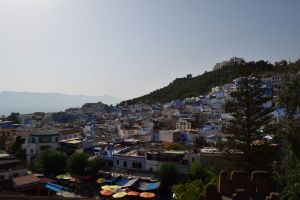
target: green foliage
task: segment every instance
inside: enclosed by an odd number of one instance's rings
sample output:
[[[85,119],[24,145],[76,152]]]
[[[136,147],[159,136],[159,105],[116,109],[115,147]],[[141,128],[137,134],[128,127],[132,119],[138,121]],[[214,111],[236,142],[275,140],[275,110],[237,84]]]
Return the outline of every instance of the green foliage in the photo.
[[[179,179],[178,178],[179,175],[176,167],[174,163],[163,163],[159,168],[159,169],[157,173],[158,180],[162,183],[163,186],[167,188],[170,187],[175,184],[178,183]]]
[[[97,177],[98,171],[102,169],[105,169],[105,161],[98,157],[96,157],[94,158],[89,160],[88,163],[88,173],[93,177]]]
[[[267,134],[272,134],[271,118],[272,119],[271,113],[274,109],[270,108],[265,108],[264,104],[271,100],[271,98],[265,97],[259,80],[249,77],[241,78],[240,84],[236,91],[231,93],[232,100],[225,103],[225,110],[227,113],[231,113],[232,118],[226,126],[224,126],[223,131],[227,136],[227,142],[226,146],[230,149],[237,149],[243,152],[242,157],[245,164],[245,168],[248,170],[260,169],[265,168],[268,163],[265,162],[271,157],[263,153],[269,149],[269,145],[264,138]]]
[[[55,151],[45,151],[31,164],[30,169],[35,172],[42,173],[48,176],[55,176],[65,171],[66,165],[66,157],[63,153]]]
[[[189,167],[188,172],[188,176],[189,180],[193,181],[196,180],[200,180],[204,183],[206,184],[210,182],[212,183],[216,183],[217,177],[217,175],[211,170],[207,168],[200,165],[201,164],[197,162],[193,162],[191,166]]]
[[[5,147],[6,137],[1,135],[0,138],[0,150],[5,150]]]
[[[70,174],[75,175],[85,175],[87,174],[88,162],[88,155],[84,153],[75,153],[68,158],[67,163],[67,169]]]
[[[258,77],[263,75],[266,76],[271,76],[272,74],[285,73],[296,73],[300,68],[300,62],[299,60],[294,63],[291,63],[287,65],[273,65],[265,61],[261,60],[256,62],[248,62],[238,65],[233,65],[224,67],[221,69],[209,72],[205,72],[204,74],[194,77],[177,78],[167,86],[160,89],[154,91],[146,95],[136,98],[122,102],[121,104],[126,104],[144,103],[153,104],[158,102],[163,103],[168,102],[175,99],[183,99],[189,97],[193,97],[202,95],[208,93],[212,87],[223,85],[227,83],[231,83],[233,79],[243,76],[253,75]]]
[[[40,159],[35,159],[35,160],[31,162],[28,168],[30,170],[33,172],[38,173],[44,174],[44,166],[41,161]]]
[[[278,183],[281,187],[282,188],[281,195],[282,199],[285,200],[296,200],[300,199],[300,162],[299,158],[295,156],[291,148],[287,146],[284,151],[284,158],[280,164],[276,169],[275,173],[276,175],[276,179]]]
[[[183,145],[175,143],[170,144],[167,148],[169,150],[185,150],[186,149]]]
[[[281,104],[285,109],[287,113],[287,116],[285,120],[281,121],[279,128],[279,136],[284,147],[283,152],[282,160],[278,164],[275,169],[276,179],[278,183],[282,189],[281,193],[282,199],[287,200],[296,200],[300,199],[300,148],[299,150],[300,142],[300,125],[299,121],[294,119],[294,115],[299,107],[300,97],[299,93],[300,79],[298,76],[297,78],[287,85],[287,87],[282,90],[280,96],[279,94]]]
[[[204,148],[202,147],[207,146],[207,142],[206,142],[204,137],[202,136],[198,137],[194,140],[194,147],[197,148]]]
[[[172,191],[175,195],[175,199],[178,200],[204,200],[205,198],[205,192],[206,184],[204,183],[200,180],[196,180],[191,182],[183,184],[180,184],[173,186]]]
[[[202,166],[198,163],[197,162],[193,162],[191,166],[189,167],[187,175],[188,175],[189,181],[189,182],[182,184],[175,185],[173,186],[172,191],[175,195],[175,199],[180,200],[204,200],[205,198],[205,193],[207,185],[210,184],[213,186],[217,185],[217,175],[211,170]]]
[[[21,148],[25,141],[25,139],[20,136],[17,136],[15,139],[15,140],[8,149],[8,151],[11,155],[12,154],[18,158],[21,159],[25,160],[26,158],[26,150],[25,150]]]
[[[57,175],[64,171],[66,166],[66,157],[63,153],[55,151],[46,151],[41,154],[40,159],[44,169],[44,173],[47,175]]]
[[[300,78],[298,77],[294,78],[296,79],[291,80],[291,82],[287,83],[284,89],[280,92],[279,97],[280,104],[284,107],[287,113],[287,117],[289,118],[293,118],[292,117],[296,111],[300,106]]]
[[[11,121],[15,124],[19,124],[20,122],[19,118],[20,114],[21,113],[15,113],[13,112],[4,120]]]
[[[192,74],[187,74],[186,78],[192,78]]]

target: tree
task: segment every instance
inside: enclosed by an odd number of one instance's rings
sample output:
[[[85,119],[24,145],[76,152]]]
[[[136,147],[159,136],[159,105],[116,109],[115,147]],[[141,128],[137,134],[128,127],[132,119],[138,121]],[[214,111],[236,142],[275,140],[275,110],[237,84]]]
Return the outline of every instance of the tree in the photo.
[[[286,86],[281,92],[279,96],[279,100],[281,104],[285,109],[287,114],[285,120],[281,121],[279,130],[279,134],[283,148],[283,154],[281,157],[281,159],[275,169],[276,179],[282,189],[281,193],[282,199],[291,200],[295,200],[300,199],[300,152],[299,148],[300,144],[300,126],[299,119],[295,119],[295,115],[300,106],[300,95],[299,91],[300,83],[300,76],[288,83]]]
[[[282,137],[284,144],[283,154],[282,158],[279,162],[275,169],[276,178],[282,190],[281,193],[282,199],[291,200],[296,200],[300,199],[300,157],[299,153],[300,139],[300,124],[292,124],[289,122],[285,121],[284,129],[281,129],[282,133]],[[289,138],[290,135],[293,138]]]
[[[186,78],[192,78],[193,77],[192,74],[187,74]]]
[[[6,120],[11,121],[15,124],[19,124],[20,122],[19,118],[20,114],[21,113],[17,113],[13,112],[6,118]]]
[[[290,119],[292,119],[295,113],[300,106],[300,89],[299,91],[300,85],[300,79],[299,77],[292,80],[291,81],[291,82],[286,84],[284,89],[281,90],[279,96],[279,103],[284,107],[287,114],[287,118]]]
[[[33,161],[29,167],[31,171],[38,173],[42,173],[48,176],[55,176],[65,171],[66,167],[66,158],[67,158],[65,154],[61,152],[53,151],[44,151],[39,157]]]
[[[69,172],[74,175],[86,175],[87,171],[88,163],[88,155],[85,153],[75,153],[68,158],[67,163],[67,168],[68,172]]]
[[[104,169],[105,169],[105,161],[98,157],[94,157],[96,158],[93,158],[89,160],[88,159],[88,164],[87,169],[88,167],[88,173],[93,177],[97,177],[99,170]]]
[[[174,193],[175,197],[176,200],[204,200],[205,198],[205,194],[206,184],[205,184],[200,180],[196,180],[191,182],[183,184],[180,184],[173,186],[172,191]]]
[[[46,151],[41,154],[40,159],[44,170],[43,170],[46,175],[56,176],[57,175],[64,171],[66,167],[66,156],[64,153],[55,151]]]
[[[196,180],[201,180],[202,182],[207,184],[208,183],[211,181],[215,181],[217,176],[210,170],[209,169],[202,166],[197,162],[193,162],[191,166],[189,167],[188,172],[188,176],[189,180],[193,181]]]
[[[176,167],[174,163],[163,163],[159,168],[158,172],[157,173],[158,180],[160,181],[165,188],[168,188],[177,183],[179,182],[178,177],[179,175]]]
[[[36,159],[32,161],[28,167],[30,171],[37,173],[39,173],[43,174],[44,172],[44,167],[40,159]]]
[[[20,136],[17,136],[15,139],[15,140],[8,149],[8,152],[14,155],[18,158],[25,160],[26,158],[26,150],[24,149],[22,149],[22,144],[26,143],[25,142],[25,139]]]
[[[202,136],[197,137],[194,141],[194,147],[197,148],[202,148],[207,145],[207,142],[206,142],[204,137]]]
[[[0,138],[0,150],[5,150],[5,147],[6,137],[1,135]]]
[[[226,102],[225,107],[225,111],[233,117],[223,129],[224,134],[226,134],[227,142],[226,146],[231,149],[236,149],[243,152],[241,160],[245,162],[245,168],[252,170],[258,168],[265,167],[266,163],[261,163],[271,157],[264,152],[270,152],[268,147],[269,145],[265,139],[268,134],[272,134],[271,123],[272,118],[271,113],[274,110],[266,104],[271,101],[271,97],[265,96],[261,82],[257,79],[249,76],[241,78],[237,90],[230,94],[232,99]]]
[[[183,145],[175,143],[170,144],[167,148],[169,150],[185,150],[186,149]]]

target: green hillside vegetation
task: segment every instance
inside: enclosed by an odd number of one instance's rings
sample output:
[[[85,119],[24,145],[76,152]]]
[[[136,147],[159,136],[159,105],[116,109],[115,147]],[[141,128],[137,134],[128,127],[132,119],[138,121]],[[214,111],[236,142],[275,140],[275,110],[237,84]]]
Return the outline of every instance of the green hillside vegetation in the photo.
[[[210,91],[212,87],[223,85],[227,83],[231,83],[233,79],[237,78],[241,76],[253,75],[259,77],[263,76],[267,77],[275,74],[288,73],[296,73],[300,68],[300,59],[295,62],[288,62],[284,60],[272,64],[264,60],[247,62],[237,65],[226,66],[221,69],[204,73],[204,74],[193,77],[189,74],[183,78],[177,78],[167,86],[140,97],[121,102],[121,104],[125,104],[146,103],[146,104],[163,103],[168,102],[175,99],[183,99],[189,97],[194,97],[206,94]]]

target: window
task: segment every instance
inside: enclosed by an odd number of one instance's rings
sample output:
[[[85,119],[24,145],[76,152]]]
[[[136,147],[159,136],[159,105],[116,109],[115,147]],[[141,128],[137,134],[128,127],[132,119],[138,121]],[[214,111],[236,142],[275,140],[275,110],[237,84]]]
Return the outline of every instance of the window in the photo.
[[[127,161],[124,161],[123,163],[123,167],[127,167]]]
[[[42,146],[40,147],[41,151],[44,151],[50,149],[50,146]]]
[[[139,162],[133,162],[132,164],[132,168],[141,169],[142,168],[142,164]]]
[[[119,165],[119,160],[117,160],[117,165]]]
[[[34,152],[34,150],[32,149],[30,149],[30,153],[33,154]]]
[[[19,175],[17,172],[15,173],[13,173],[13,177],[18,177]]]

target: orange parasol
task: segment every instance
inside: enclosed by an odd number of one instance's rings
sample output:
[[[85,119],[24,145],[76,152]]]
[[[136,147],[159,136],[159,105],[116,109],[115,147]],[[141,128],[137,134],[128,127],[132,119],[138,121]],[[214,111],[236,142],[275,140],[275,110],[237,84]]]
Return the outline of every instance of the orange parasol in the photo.
[[[126,194],[129,196],[139,196],[140,194],[140,193],[135,191],[131,191]]]
[[[154,198],[156,195],[154,193],[148,192],[144,192],[140,194],[140,197],[150,199],[150,198]]]
[[[113,194],[114,192],[110,190],[104,190],[100,191],[100,194],[104,196],[109,196]]]

